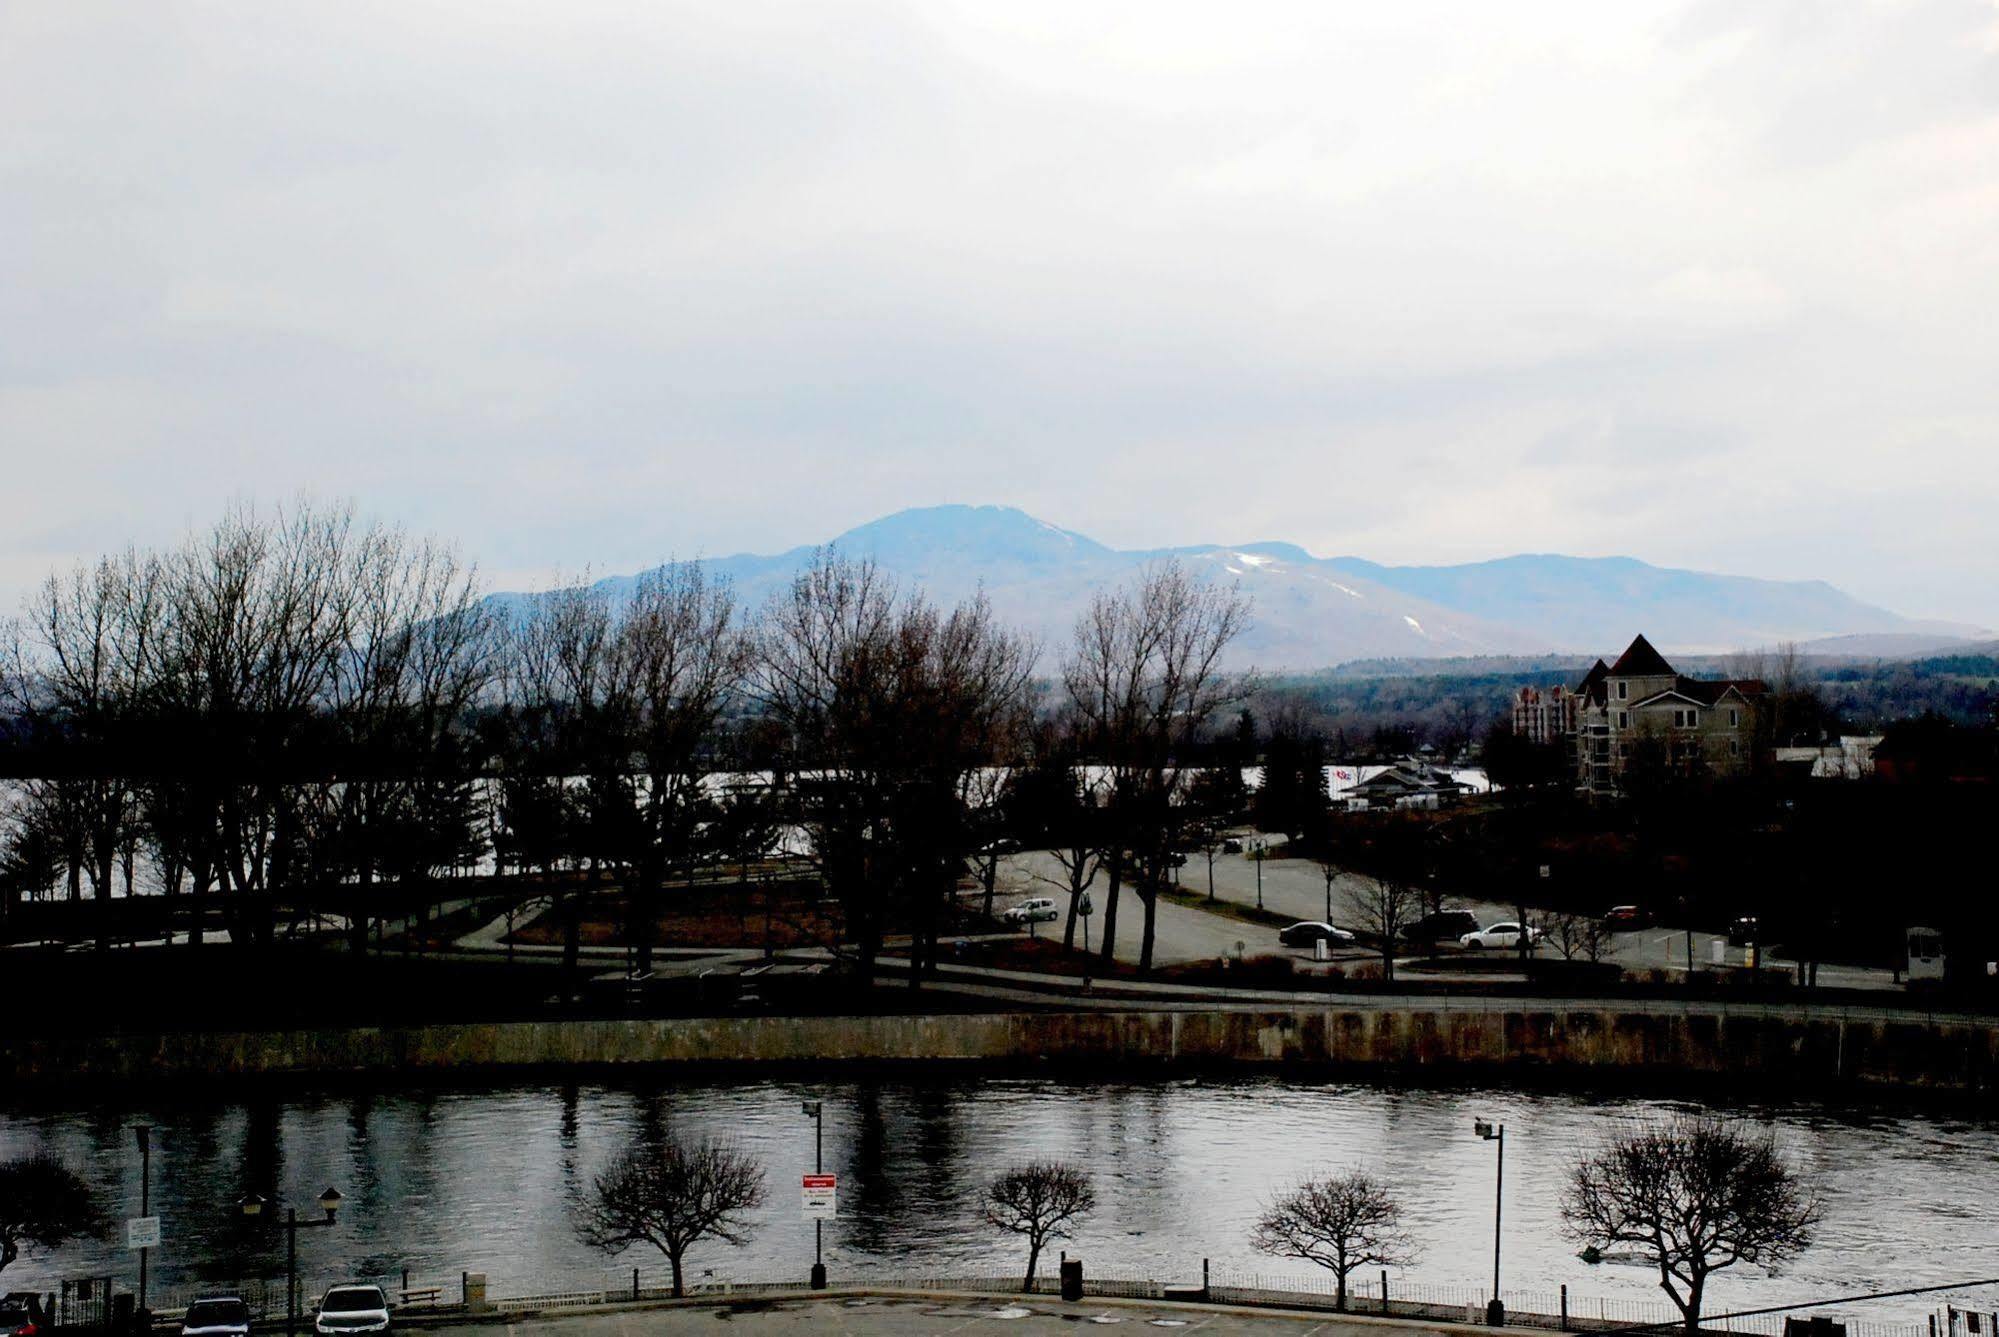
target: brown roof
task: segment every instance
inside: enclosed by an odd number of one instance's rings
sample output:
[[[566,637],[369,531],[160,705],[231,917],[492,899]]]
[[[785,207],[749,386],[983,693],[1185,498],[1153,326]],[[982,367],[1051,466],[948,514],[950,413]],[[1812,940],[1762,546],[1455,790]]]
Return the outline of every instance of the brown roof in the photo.
[[[1610,671],[1603,660],[1599,658],[1574,690],[1575,695],[1601,705],[1605,699],[1604,681]]]
[[[1674,676],[1674,670],[1642,634],[1637,636],[1624,653],[1609,670],[1610,676],[1629,677],[1660,676]]]

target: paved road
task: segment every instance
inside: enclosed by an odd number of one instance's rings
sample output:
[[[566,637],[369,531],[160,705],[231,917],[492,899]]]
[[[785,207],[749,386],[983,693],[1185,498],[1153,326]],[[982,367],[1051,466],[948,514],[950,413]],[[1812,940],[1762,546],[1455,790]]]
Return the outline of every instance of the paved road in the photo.
[[[1008,1333],[1022,1335],[1073,1331],[1072,1325],[1197,1332],[1213,1337],[1223,1334],[1335,1337],[1379,1337],[1391,1331],[1420,1334],[1440,1331],[1438,1325],[1263,1312],[1219,1312],[1206,1308],[1086,1301],[1069,1306],[1050,1297],[954,1299],[949,1298],[831,1297],[790,1299],[725,1306],[702,1305],[611,1314],[525,1320],[505,1325],[464,1325],[433,1330],[471,1337],[491,1337],[501,1331],[526,1337],[655,1337],[659,1334],[734,1332],[748,1334],[885,1334],[889,1337],[943,1337],[947,1334]]]

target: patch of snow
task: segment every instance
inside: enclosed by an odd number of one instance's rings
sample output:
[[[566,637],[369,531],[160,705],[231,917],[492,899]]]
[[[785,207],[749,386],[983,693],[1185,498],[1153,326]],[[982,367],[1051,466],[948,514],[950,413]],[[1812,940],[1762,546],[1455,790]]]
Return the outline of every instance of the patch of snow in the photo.
[[[1224,569],[1230,573],[1238,575],[1245,574],[1244,568],[1238,567],[1224,561]]]
[[[1263,555],[1243,553],[1235,553],[1233,557],[1249,566],[1254,567],[1261,567],[1271,564],[1273,559]]]
[[[1364,595],[1360,592],[1337,581],[1321,575],[1314,575],[1313,578],[1327,584],[1345,594],[1356,599],[1365,599]]]
[[[1426,635],[1421,624],[1412,616],[1404,615],[1403,620],[1414,630],[1420,635]]]

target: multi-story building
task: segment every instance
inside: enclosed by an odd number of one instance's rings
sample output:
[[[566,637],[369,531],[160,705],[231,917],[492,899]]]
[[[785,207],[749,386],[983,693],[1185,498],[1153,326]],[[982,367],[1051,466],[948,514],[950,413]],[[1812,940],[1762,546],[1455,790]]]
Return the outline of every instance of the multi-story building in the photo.
[[[1517,693],[1513,708],[1512,730],[1516,734],[1538,743],[1564,742],[1574,733],[1577,722],[1577,697],[1562,685],[1546,688],[1524,687]]]
[[[1628,763],[1649,745],[1659,763],[1678,773],[1731,774],[1745,769],[1752,760],[1755,710],[1767,689],[1757,680],[1702,680],[1678,673],[1641,634],[1612,665],[1599,660],[1567,695],[1567,727],[1562,737],[1572,742],[1578,787],[1597,793],[1616,792]],[[1531,737],[1548,728],[1548,693],[1529,698],[1540,689],[1523,688],[1515,704],[1515,729]]]

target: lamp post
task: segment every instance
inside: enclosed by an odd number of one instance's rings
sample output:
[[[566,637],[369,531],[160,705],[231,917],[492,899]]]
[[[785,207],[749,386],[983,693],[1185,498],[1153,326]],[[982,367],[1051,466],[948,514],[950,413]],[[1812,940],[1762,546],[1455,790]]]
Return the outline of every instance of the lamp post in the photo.
[[[150,1154],[151,1126],[141,1124],[134,1126],[133,1130],[142,1161],[142,1176],[140,1217],[145,1218],[150,1216]],[[137,1308],[143,1313],[147,1308],[149,1249],[143,1245],[139,1251],[139,1270]]]
[[[823,1101],[814,1100],[802,1103],[802,1112],[815,1121],[815,1175],[823,1174]],[[823,1222],[815,1217],[814,1223],[815,1245],[815,1260],[810,1273],[810,1287],[815,1290],[826,1289],[826,1271],[823,1261]]]
[[[1492,1295],[1487,1307],[1487,1322],[1489,1326],[1504,1326],[1505,1312],[1500,1296],[1500,1266],[1503,1181],[1504,1126],[1492,1124],[1484,1120],[1475,1120],[1475,1132],[1482,1139],[1496,1142],[1496,1165],[1494,1251]]]
[[[287,1255],[287,1310],[286,1329],[287,1337],[296,1337],[298,1314],[297,1273],[297,1232],[302,1229],[334,1226],[342,1196],[336,1188],[328,1187],[317,1200],[324,1213],[323,1219],[299,1221],[296,1208],[286,1206]],[[253,1192],[239,1200],[238,1205],[244,1217],[254,1221],[261,1219],[268,1200]]]
[[[1264,908],[1262,864],[1264,860],[1267,844],[1265,840],[1259,839],[1253,842],[1250,853],[1256,869],[1257,907],[1260,911]]]

